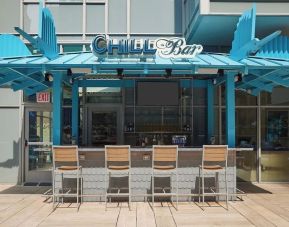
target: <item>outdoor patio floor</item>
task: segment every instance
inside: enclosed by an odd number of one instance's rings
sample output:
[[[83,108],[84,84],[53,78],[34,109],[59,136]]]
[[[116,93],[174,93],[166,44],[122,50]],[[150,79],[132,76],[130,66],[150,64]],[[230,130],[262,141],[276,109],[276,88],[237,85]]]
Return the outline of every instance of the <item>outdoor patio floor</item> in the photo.
[[[243,201],[229,202],[229,212],[217,204],[209,204],[213,207],[208,207],[203,211],[199,208],[198,204],[186,202],[179,204],[179,211],[176,211],[170,203],[156,203],[155,214],[147,202],[134,202],[132,206],[132,211],[129,211],[127,203],[120,203],[118,207],[116,203],[110,204],[106,212],[104,208],[104,203],[96,202],[86,202],[82,204],[78,212],[74,204],[63,204],[52,213],[52,205],[49,201],[44,203],[45,198],[40,195],[48,188],[46,187],[37,187],[4,185],[0,185],[0,226],[71,226],[119,226],[132,227],[136,226],[145,227],[163,226],[161,227],[182,226],[268,226],[289,226],[289,184],[241,184],[240,187],[248,193]],[[69,206],[71,208],[62,208]]]

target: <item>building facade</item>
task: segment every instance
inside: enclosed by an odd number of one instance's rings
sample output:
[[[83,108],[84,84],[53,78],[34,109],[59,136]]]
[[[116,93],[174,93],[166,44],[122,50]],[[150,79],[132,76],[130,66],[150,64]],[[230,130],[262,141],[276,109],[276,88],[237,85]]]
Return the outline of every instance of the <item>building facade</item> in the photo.
[[[188,43],[201,43],[207,52],[230,52],[234,31],[239,17],[244,10],[250,8],[253,1],[244,1],[144,0],[44,0],[44,5],[50,10],[54,17],[60,53],[84,51],[90,51],[90,43],[96,34],[107,34],[113,38],[145,38],[156,39],[160,37],[185,37]],[[80,146],[102,146],[107,143],[128,144],[135,146],[147,146],[157,143],[169,144],[177,136],[185,136],[187,146],[201,146],[207,143],[207,92],[205,88],[180,88],[179,93],[179,102],[170,105],[154,104],[149,105],[136,103],[141,90],[144,86],[131,88],[80,88]],[[236,89],[236,146],[241,147],[253,147],[255,151],[242,151],[237,154],[237,177],[241,181],[288,182],[289,162],[289,89],[280,86],[274,89],[272,93],[262,92],[257,97]],[[36,95],[27,96],[21,91],[14,92],[9,88],[1,88],[0,93],[0,119],[1,123],[0,138],[1,153],[0,166],[0,182],[38,182],[39,171],[48,171],[51,162],[48,148],[52,141],[52,100],[47,103],[38,103]],[[17,25],[31,35],[36,35],[38,31],[38,16],[39,0],[5,0],[1,2],[0,15],[0,33],[17,34],[14,29]],[[288,36],[289,26],[288,20],[289,16],[285,9],[289,7],[289,1],[255,1],[257,6],[257,35],[261,37],[279,29]],[[215,121],[214,138],[216,143],[221,144],[225,143],[225,87],[219,86],[215,91],[214,107],[215,111]],[[65,87],[63,97],[63,125],[62,144],[70,144],[75,140],[71,136],[71,88]],[[32,50],[31,45],[27,42],[28,47]]]

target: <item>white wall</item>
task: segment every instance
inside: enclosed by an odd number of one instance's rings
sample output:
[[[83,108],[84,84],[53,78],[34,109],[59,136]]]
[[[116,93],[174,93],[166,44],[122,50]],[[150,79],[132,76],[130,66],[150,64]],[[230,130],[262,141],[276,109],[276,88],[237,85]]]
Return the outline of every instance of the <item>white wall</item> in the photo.
[[[0,183],[16,183],[20,181],[21,177],[19,166],[20,160],[20,155],[21,149],[20,143],[21,139],[20,128],[21,127],[20,120],[20,92],[14,92],[10,89],[6,88],[1,88],[0,91]]]

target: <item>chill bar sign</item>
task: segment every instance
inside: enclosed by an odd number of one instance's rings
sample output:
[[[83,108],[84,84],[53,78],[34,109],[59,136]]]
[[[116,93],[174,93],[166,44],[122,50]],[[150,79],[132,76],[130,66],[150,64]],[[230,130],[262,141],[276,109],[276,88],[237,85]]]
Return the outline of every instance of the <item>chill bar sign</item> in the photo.
[[[161,38],[156,40],[142,39],[123,39],[119,40],[115,39],[110,39],[108,35],[97,35],[93,40],[91,44],[91,49],[94,54],[98,57],[106,55],[156,55],[156,54],[163,58],[193,58],[202,52],[204,46],[197,44],[187,45],[184,38]]]

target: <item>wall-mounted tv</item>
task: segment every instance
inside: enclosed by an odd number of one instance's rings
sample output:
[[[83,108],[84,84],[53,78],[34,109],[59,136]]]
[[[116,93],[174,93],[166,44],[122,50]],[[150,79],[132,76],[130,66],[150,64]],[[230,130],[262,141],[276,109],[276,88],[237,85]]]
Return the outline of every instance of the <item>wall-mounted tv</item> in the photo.
[[[178,82],[172,81],[173,82],[147,81],[138,81],[137,84],[137,99],[136,101],[137,105],[142,106],[168,106],[179,105],[179,86]]]

